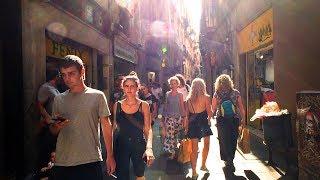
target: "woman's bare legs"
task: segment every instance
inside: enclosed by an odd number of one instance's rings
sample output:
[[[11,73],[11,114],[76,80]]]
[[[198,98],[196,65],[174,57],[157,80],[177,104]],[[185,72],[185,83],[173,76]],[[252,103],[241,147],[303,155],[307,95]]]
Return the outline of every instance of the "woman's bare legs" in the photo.
[[[196,168],[197,161],[198,155],[198,139],[191,139],[192,145],[191,160],[192,172],[192,176],[193,176],[197,175]]]
[[[204,145],[202,153],[202,162],[201,169],[203,170],[207,170],[206,166],[206,162],[209,150],[210,144],[210,136],[206,136],[208,137],[204,137]]]

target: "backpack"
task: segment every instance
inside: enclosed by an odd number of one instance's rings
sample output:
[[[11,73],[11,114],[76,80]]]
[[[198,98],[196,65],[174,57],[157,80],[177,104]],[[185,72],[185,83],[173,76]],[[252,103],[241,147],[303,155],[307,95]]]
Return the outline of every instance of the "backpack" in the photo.
[[[230,94],[232,93],[229,93],[229,94],[226,98],[222,99],[222,101],[220,105],[221,115],[223,117],[227,118],[234,117],[236,113],[236,108],[231,99]]]
[[[185,86],[187,90],[188,93],[190,91],[190,87],[187,83]]]

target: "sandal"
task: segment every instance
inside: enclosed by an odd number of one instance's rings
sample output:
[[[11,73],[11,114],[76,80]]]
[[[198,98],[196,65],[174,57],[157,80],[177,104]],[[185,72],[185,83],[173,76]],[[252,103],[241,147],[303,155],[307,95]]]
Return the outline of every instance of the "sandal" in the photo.
[[[199,169],[206,172],[210,172],[209,171],[206,166],[203,166]]]
[[[172,160],[175,158],[175,154],[173,153],[172,153],[167,157]]]
[[[197,179],[199,175],[197,174],[193,174],[195,175],[192,175],[191,179],[193,180],[197,180]]]

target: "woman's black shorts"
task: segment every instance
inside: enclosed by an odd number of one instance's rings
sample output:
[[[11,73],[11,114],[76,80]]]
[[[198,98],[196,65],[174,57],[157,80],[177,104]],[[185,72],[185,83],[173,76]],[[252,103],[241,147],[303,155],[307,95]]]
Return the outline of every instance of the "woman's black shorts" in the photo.
[[[123,180],[131,179],[129,178],[130,166],[130,159],[132,162],[134,173],[136,177],[140,177],[144,176],[145,166],[146,165],[142,157],[146,149],[146,143],[144,139],[139,140],[126,137],[117,137],[115,147],[116,169],[118,179]]]

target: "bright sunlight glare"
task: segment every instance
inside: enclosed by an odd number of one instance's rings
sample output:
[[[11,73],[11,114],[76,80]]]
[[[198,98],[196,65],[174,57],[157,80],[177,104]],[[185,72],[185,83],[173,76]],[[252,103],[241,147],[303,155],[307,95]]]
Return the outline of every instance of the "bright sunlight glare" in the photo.
[[[201,0],[183,0],[184,4],[185,3],[188,16],[190,17],[190,24],[195,31],[196,35],[198,35],[200,31],[200,27],[201,9]]]

